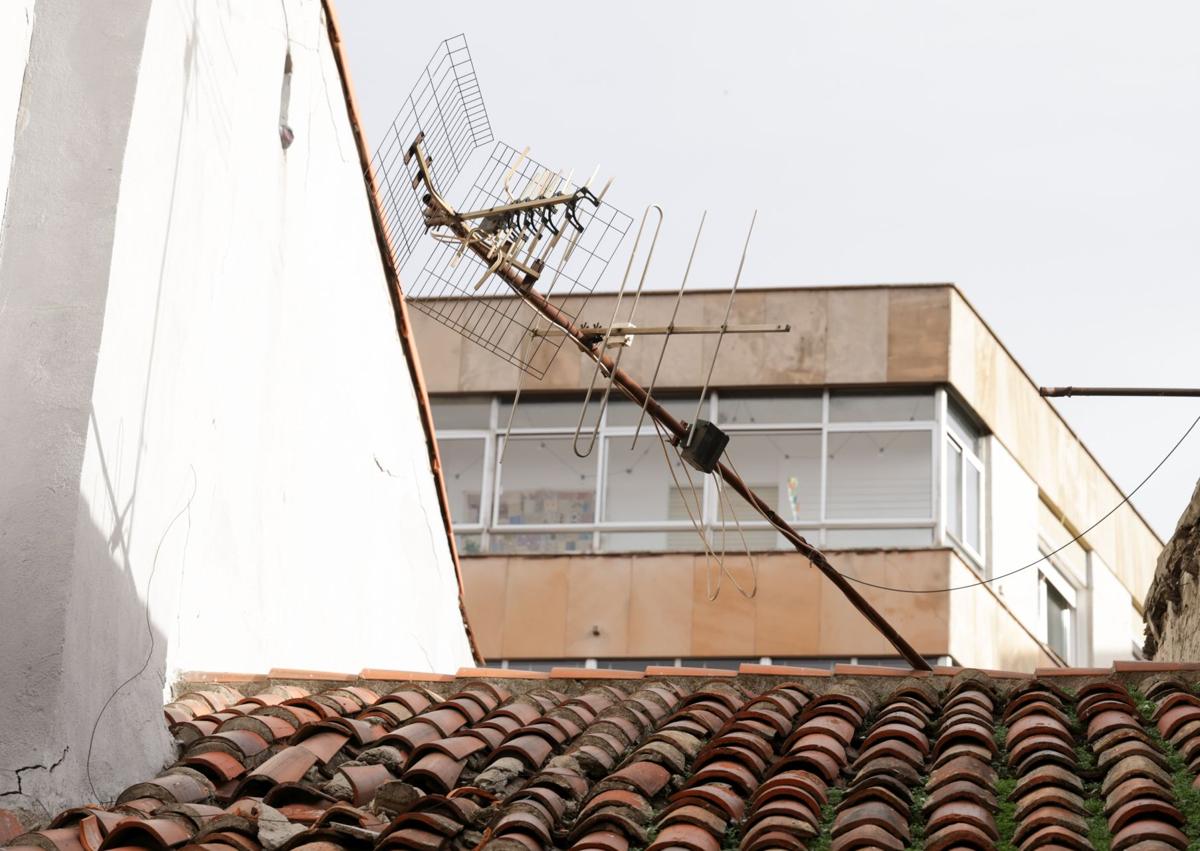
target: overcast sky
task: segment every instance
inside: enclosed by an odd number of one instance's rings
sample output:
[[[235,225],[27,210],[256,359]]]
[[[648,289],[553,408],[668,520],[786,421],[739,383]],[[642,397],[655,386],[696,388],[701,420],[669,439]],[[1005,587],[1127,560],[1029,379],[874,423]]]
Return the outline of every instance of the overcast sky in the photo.
[[[1200,5],[1187,3],[754,2],[430,3],[342,0],[338,8],[369,141],[377,141],[441,39],[466,32],[496,136],[552,167],[617,177],[608,200],[637,218],[649,202],[663,205],[667,220],[651,283],[676,287],[700,211],[710,210],[694,286],[729,286],[750,213],[760,211],[743,286],[955,281],[1034,380],[1043,384],[1200,386]],[[1148,473],[1200,412],[1200,400],[1070,399],[1057,403],[1067,421],[1127,492]],[[1200,427],[1133,500],[1163,537],[1169,536],[1200,474]]]

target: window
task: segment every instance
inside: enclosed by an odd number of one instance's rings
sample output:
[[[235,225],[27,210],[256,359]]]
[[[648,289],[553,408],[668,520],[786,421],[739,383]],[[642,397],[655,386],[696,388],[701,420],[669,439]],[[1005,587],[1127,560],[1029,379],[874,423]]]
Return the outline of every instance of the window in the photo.
[[[807,423],[818,427],[822,421],[823,395],[761,396],[726,396],[718,408],[718,423],[722,425],[755,425],[785,423]]]
[[[832,432],[829,437],[827,515],[834,519],[867,520],[900,519],[928,519],[932,513],[932,448],[928,431],[863,431],[859,432]]]
[[[736,455],[730,453],[738,472],[751,490],[786,521],[795,525],[816,523],[820,519],[821,435],[819,430],[808,432],[748,432],[737,435]],[[788,546],[776,532],[768,528],[755,529],[746,527],[765,526],[757,512],[739,495],[729,490],[715,494],[716,527],[723,532],[727,549],[742,549],[739,525],[751,550],[771,549]],[[718,532],[717,547],[721,544]]]
[[[904,422],[931,421],[934,417],[934,395],[928,392],[910,393],[878,393],[836,393],[830,398],[829,416],[830,422]]]
[[[604,493],[602,519],[605,523],[625,525],[628,529],[601,534],[601,549],[608,551],[644,551],[689,550],[700,547],[700,542],[688,515],[703,516],[702,495],[699,487],[694,494],[689,485],[689,473],[694,480],[698,474],[685,466],[673,452],[669,454],[670,470],[660,444],[652,431],[641,435],[636,446],[631,448],[632,436],[605,437]],[[639,410],[631,406],[623,406],[619,411],[610,411],[609,423],[618,418],[635,426]],[[639,531],[638,527],[657,527],[656,531]]]
[[[978,562],[982,562],[983,542],[982,499],[983,486],[982,433],[952,399],[948,399],[946,413],[946,528],[953,540],[962,545]]]
[[[1071,634],[1071,624],[1072,608],[1063,595],[1059,593],[1052,584],[1045,584],[1046,598],[1047,644],[1066,661],[1070,661],[1070,653],[1069,638]]]
[[[536,553],[563,552],[587,552],[593,550],[593,535],[590,527],[596,521],[597,493],[597,474],[595,458],[578,458],[574,453],[571,437],[514,435],[510,439],[499,468],[494,529],[499,532],[507,527],[541,527],[510,536],[495,536],[492,549],[498,552]],[[564,527],[576,527],[577,531],[555,531]]]
[[[458,527],[477,526],[482,523],[482,501],[484,474],[487,458],[487,438],[440,439],[438,446],[441,459],[443,476],[450,504],[451,515]]]
[[[1074,662],[1076,607],[1076,591],[1054,565],[1052,559],[1044,563],[1039,572],[1039,625],[1043,632],[1042,639],[1068,666]]]
[[[721,394],[714,400],[719,420],[730,434],[729,460],[756,494],[811,540],[825,547],[859,548],[929,546],[934,538],[933,449],[935,394],[929,390],[882,393],[828,392],[820,396],[770,397]],[[733,514],[742,524],[753,548],[787,547],[786,541],[758,518],[740,498],[733,497]]]
[[[477,430],[488,429],[491,423],[491,404],[489,400],[476,398],[450,398],[438,400],[432,407],[435,426],[440,435],[441,431],[462,430]]]
[[[469,398],[447,400],[433,409],[443,476],[451,513],[455,526],[457,548],[461,554],[476,554],[484,551],[483,532],[490,507],[489,501],[493,444],[491,440],[492,407],[489,401]]]
[[[791,548],[745,500],[682,463],[671,448],[665,455],[651,419],[644,422],[636,444],[632,441],[642,411],[629,401],[613,399],[604,414],[594,402],[585,418],[584,441],[599,417],[599,433],[594,452],[582,460],[574,453],[573,436],[579,417],[579,399],[523,398],[513,415],[510,400],[483,396],[432,400],[444,473],[460,549],[464,553],[700,552],[706,540],[714,549],[741,550],[743,534],[751,550]],[[761,499],[817,545],[838,548],[929,547],[934,540],[938,392],[909,390],[893,393],[711,394],[701,415],[721,424],[731,437],[727,459]],[[505,447],[510,414],[513,426]]]
[[[544,436],[525,437],[513,435],[506,448],[502,445],[503,461],[499,469],[496,518],[496,525],[554,526],[587,525],[596,520],[596,494],[597,472],[594,458],[578,458],[573,451],[571,438]]]

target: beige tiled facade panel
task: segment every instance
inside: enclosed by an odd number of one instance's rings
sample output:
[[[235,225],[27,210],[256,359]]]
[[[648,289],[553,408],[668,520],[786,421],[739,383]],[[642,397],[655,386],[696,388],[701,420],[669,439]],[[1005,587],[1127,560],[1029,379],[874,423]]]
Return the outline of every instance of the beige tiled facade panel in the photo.
[[[790,552],[758,555],[757,594],[748,599],[724,576],[716,599],[709,599],[717,584],[716,566],[706,567],[704,558],[686,555],[576,556],[548,557],[497,556],[463,559],[467,606],[482,650],[487,658],[741,657],[890,656],[895,652],[853,609],[840,592],[803,558]],[[985,587],[959,593],[952,608],[949,595],[898,595],[863,587],[863,593],[924,656],[952,656],[962,664],[1023,670],[1054,663],[993,593]],[[830,559],[845,574],[878,583],[919,588],[969,582],[974,575],[950,550],[837,552]],[[744,560],[728,559],[727,570],[749,592],[753,587],[754,575]]]
[[[739,293],[730,322],[736,324],[787,322],[791,327],[790,333],[729,335],[721,342],[721,355],[713,375],[713,386],[773,386],[909,383],[933,383],[947,381],[952,287],[936,286],[758,290]],[[472,393],[511,392],[516,388],[517,368],[415,310],[413,323],[421,351],[426,353],[425,374],[431,393]],[[714,336],[682,336],[673,338],[658,380],[659,387],[701,387],[716,343]],[[564,346],[543,381],[526,381],[525,390],[551,391],[583,387],[592,373],[583,356]],[[698,292],[684,299],[676,323],[718,325],[722,320],[728,295],[720,292]],[[650,376],[661,347],[661,337],[640,339],[622,353],[622,367],[635,376]],[[644,296],[635,321],[644,326],[668,324],[674,303],[674,294],[655,293]],[[599,295],[589,299],[581,318],[589,323],[606,322],[611,317],[614,295]]]

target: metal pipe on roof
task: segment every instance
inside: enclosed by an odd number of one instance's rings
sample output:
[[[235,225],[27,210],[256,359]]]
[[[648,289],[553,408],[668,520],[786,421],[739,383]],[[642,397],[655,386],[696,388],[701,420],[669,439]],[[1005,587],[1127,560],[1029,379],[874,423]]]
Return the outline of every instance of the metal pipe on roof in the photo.
[[[1043,397],[1095,396],[1106,397],[1200,397],[1200,388],[1162,388],[1130,387],[1085,387],[1065,386],[1063,387],[1039,387],[1039,394]]]

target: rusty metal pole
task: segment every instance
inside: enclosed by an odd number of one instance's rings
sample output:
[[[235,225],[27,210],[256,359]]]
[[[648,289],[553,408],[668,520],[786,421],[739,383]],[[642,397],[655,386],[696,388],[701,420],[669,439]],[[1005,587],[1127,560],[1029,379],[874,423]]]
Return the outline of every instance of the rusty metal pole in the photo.
[[[899,633],[828,561],[822,552],[810,544],[744,483],[740,477],[724,464],[719,464],[717,469],[725,483],[752,505],[803,555],[835,585],[851,603],[889,642],[915,670],[930,671],[930,665]],[[575,326],[573,321],[533,288],[533,281],[517,274],[510,265],[505,264],[495,271],[528,305],[561,329],[589,356],[599,361],[602,367],[636,404],[646,404],[646,410],[678,440],[686,434],[685,425],[648,394],[640,384],[623,370],[617,368],[611,359],[586,341],[585,335]],[[487,262],[484,249],[472,244],[473,249]],[[466,236],[463,227],[460,236]]]
[[[1082,387],[1067,386],[1063,387],[1039,387],[1040,396],[1047,397],[1095,396],[1102,397],[1200,397],[1200,388],[1154,388],[1122,387]]]

